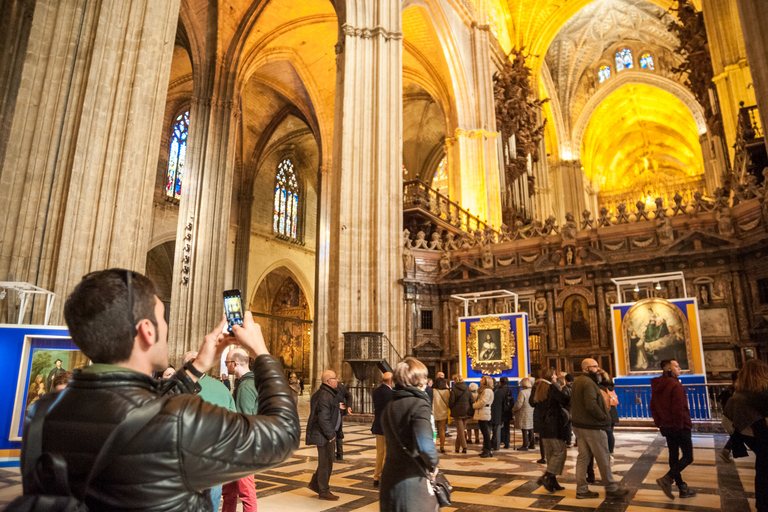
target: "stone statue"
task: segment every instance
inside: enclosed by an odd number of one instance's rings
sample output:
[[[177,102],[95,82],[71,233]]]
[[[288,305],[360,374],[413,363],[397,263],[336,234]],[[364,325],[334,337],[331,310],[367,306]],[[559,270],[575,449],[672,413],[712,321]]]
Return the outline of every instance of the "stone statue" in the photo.
[[[627,212],[627,208],[625,204],[622,203],[617,206],[617,223],[629,223],[629,213]]]
[[[683,197],[680,195],[679,191],[676,190],[675,196],[672,198],[675,204],[672,209],[673,209],[673,215],[677,215],[680,213],[685,213],[685,208],[682,204]]]
[[[438,231],[434,231],[431,236],[431,241],[429,244],[429,250],[442,250],[443,246],[442,242],[441,233]]]
[[[606,227],[611,226],[611,221],[608,208],[606,207],[601,207],[598,219],[598,227]]]
[[[494,264],[494,259],[492,250],[490,244],[483,245],[481,250],[482,266],[485,269],[489,269],[493,268]]]
[[[483,245],[486,243],[484,237],[483,231],[478,227],[472,234],[472,237],[474,241],[474,245]]]
[[[406,245],[403,249],[402,256],[403,260],[404,270],[406,274],[414,270],[415,264],[415,259],[413,255],[413,251],[410,245]]]
[[[524,225],[522,220],[516,220],[515,223],[515,234],[514,239],[520,238],[522,239],[526,239],[530,237],[530,234],[526,234],[523,229]]]
[[[412,242],[410,238],[410,232],[408,229],[404,229],[403,232],[403,246],[407,248],[411,248],[412,246]]]
[[[531,223],[530,237],[533,237],[542,236],[543,232],[542,222],[535,220]]]
[[[674,230],[670,224],[670,220],[665,214],[664,216],[660,216],[655,219],[657,236],[661,245],[670,245],[674,240]]]
[[[566,221],[562,228],[561,233],[563,241],[574,241],[576,238],[578,230],[578,227],[575,221],[572,213],[567,212],[565,217]]]
[[[489,244],[491,243],[495,243],[495,235],[496,235],[494,230],[491,226],[487,225],[486,226],[484,230],[484,239],[485,243]]]
[[[536,297],[534,305],[534,313],[538,324],[543,323],[546,317],[547,309],[547,303],[545,297]]]
[[[565,256],[566,264],[571,266],[574,262],[574,254],[573,247],[569,246],[568,245],[565,249]]]
[[[451,252],[448,250],[444,250],[442,253],[441,258],[439,262],[440,274],[444,274],[450,271],[452,267],[451,260]]]
[[[696,217],[699,212],[708,210],[706,201],[703,198],[703,194],[697,190],[694,194],[693,204],[693,208],[690,213],[691,217]]]
[[[462,231],[459,236],[458,245],[459,249],[468,249],[472,247],[472,241],[468,233],[464,231]]]
[[[506,224],[502,223],[500,230],[501,231],[500,242],[507,242],[512,240],[512,234],[509,230],[508,226]]]
[[[413,248],[418,249],[428,249],[428,243],[425,239],[426,235],[424,231],[420,231],[417,233],[417,237],[413,246]]]
[[[455,236],[453,232],[448,232],[446,235],[446,240],[444,244],[444,249],[448,251],[455,250],[459,248],[456,241],[454,240]]]
[[[648,213],[647,211],[646,213],[646,206],[644,202],[642,201],[638,201],[635,206],[636,206],[637,210],[636,217],[636,221],[640,221],[641,219],[648,220],[649,220]]]
[[[667,215],[666,209],[663,204],[663,198],[659,197],[658,196],[655,200],[656,209],[655,212],[655,218],[657,218],[666,217]]]
[[[757,178],[753,175],[747,175],[746,180],[747,181],[746,185],[745,198],[748,200],[757,197],[761,196],[760,189],[757,183]]]
[[[544,233],[550,235],[560,233],[555,223],[557,219],[551,215],[545,220],[545,224]]]
[[[731,208],[726,206],[718,208],[716,215],[718,223],[718,232],[723,236],[731,236],[735,233],[733,222],[731,215]]]
[[[594,228],[594,222],[591,218],[591,213],[590,211],[585,209],[582,213],[582,222],[581,227],[582,229],[586,229],[587,227],[592,228]]]

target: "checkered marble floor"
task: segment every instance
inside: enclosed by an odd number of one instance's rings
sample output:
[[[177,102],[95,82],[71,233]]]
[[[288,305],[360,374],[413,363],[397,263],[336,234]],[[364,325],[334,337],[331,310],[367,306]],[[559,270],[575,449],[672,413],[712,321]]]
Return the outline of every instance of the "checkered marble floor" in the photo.
[[[480,459],[480,444],[469,444],[468,454],[454,454],[455,430],[448,428],[452,436],[446,439],[446,454],[441,454],[440,466],[454,487],[453,506],[441,510],[461,512],[512,512],[526,510],[581,512],[648,512],[662,510],[701,512],[754,512],[754,456],[737,460],[735,465],[722,463],[716,455],[727,440],[725,436],[708,434],[694,435],[694,463],[683,472],[684,479],[699,495],[693,498],[669,500],[655,484],[655,479],[666,473],[668,456],[663,437],[655,432],[616,432],[614,475],[632,492],[623,500],[606,500],[604,489],[598,484],[590,487],[601,496],[592,500],[576,500],[574,471],[577,449],[569,448],[565,474],[557,479],[567,489],[550,494],[536,482],[545,468],[535,462],[539,457],[539,451],[522,452],[502,449],[489,459]],[[345,423],[344,461],[334,463],[331,491],[341,497],[337,502],[322,501],[306,487],[316,467],[316,448],[303,445],[286,462],[270,471],[255,475],[259,512],[297,512],[312,511],[345,512],[373,512],[379,510],[377,490],[373,488],[372,477],[375,458],[375,440],[367,424]],[[21,493],[19,469],[0,469],[0,507]],[[304,428],[308,414],[308,396],[300,399],[299,410]]]

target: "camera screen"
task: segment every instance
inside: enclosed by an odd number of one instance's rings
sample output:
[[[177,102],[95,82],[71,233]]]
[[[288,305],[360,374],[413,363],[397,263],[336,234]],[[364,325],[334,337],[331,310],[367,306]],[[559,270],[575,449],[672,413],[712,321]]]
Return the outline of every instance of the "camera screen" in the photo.
[[[233,326],[236,325],[242,326],[243,324],[242,300],[240,296],[230,296],[224,298],[225,311],[228,325],[228,330],[231,331]]]

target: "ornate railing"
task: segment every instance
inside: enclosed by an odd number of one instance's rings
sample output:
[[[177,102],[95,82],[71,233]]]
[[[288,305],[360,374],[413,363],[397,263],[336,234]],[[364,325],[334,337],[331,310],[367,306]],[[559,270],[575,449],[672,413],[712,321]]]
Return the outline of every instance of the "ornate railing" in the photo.
[[[420,181],[410,181],[404,183],[403,205],[406,210],[413,207],[420,208],[428,212],[436,218],[464,231],[471,232],[478,230],[484,231],[489,225],[456,203]]]

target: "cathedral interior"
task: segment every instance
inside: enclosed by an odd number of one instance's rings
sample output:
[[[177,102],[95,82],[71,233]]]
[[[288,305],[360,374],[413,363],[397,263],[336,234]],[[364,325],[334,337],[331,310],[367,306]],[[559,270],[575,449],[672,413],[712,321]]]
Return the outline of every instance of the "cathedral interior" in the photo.
[[[531,372],[545,365],[572,372],[584,357],[594,357],[607,369],[616,364],[609,306],[654,297],[697,297],[708,380],[727,381],[745,358],[768,358],[768,160],[764,129],[768,113],[768,13],[763,0],[126,0],[1,0],[0,21],[0,281],[28,283],[56,294],[48,323],[62,326],[64,299],[86,273],[109,267],[131,268],[151,276],[166,307],[171,355],[177,361],[222,319],[221,291],[240,288],[245,304],[263,328],[270,351],[310,384],[331,367],[352,382],[357,376],[345,362],[345,332],[383,332],[397,356],[415,355],[435,372],[456,373],[459,358],[458,316],[512,312],[514,305],[509,298],[475,299],[467,309],[451,296],[510,289],[528,318]],[[0,304],[0,323],[15,323],[21,303],[11,288]],[[26,323],[42,324],[46,305],[39,299],[22,312]],[[682,273],[684,280],[663,280],[669,273]]]

